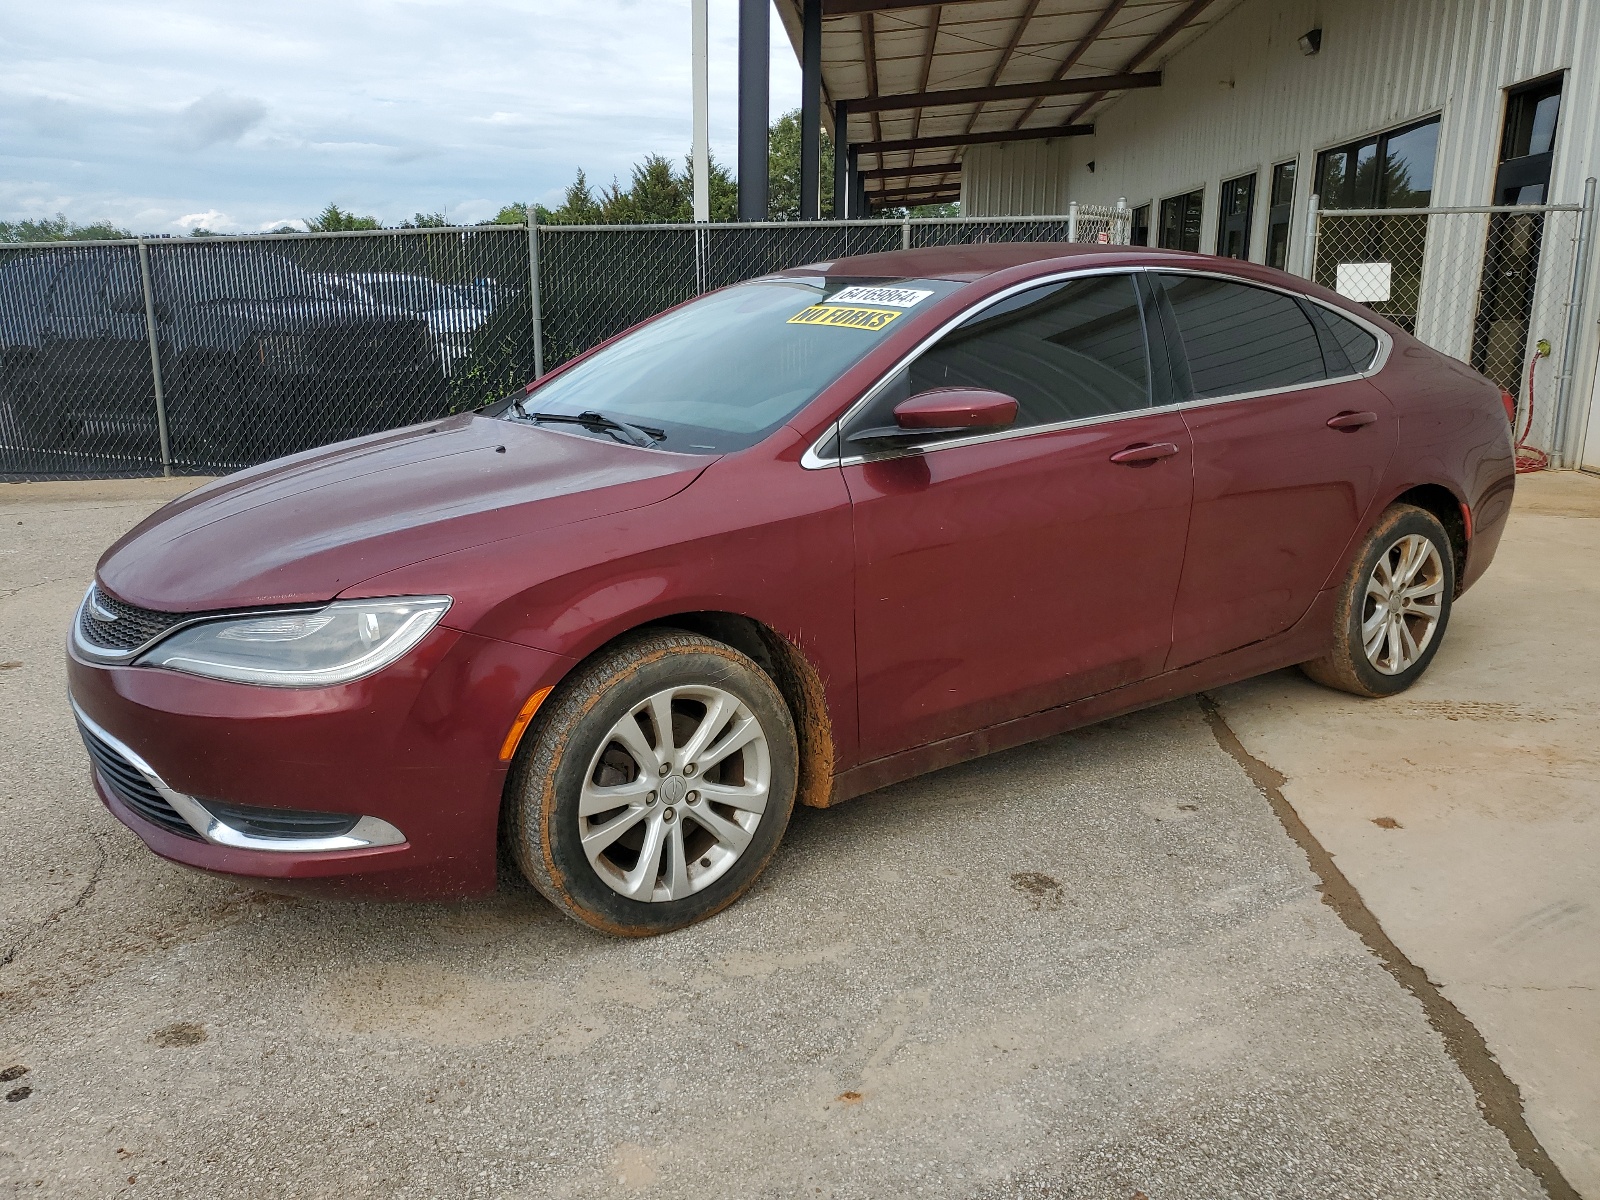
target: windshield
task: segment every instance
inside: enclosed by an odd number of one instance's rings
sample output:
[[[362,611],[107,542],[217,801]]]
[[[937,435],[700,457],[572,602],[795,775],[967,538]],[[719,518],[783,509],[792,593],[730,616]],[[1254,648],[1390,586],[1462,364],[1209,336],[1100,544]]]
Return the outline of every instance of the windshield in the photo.
[[[296,298],[327,298],[326,288],[285,256],[247,246],[219,244],[203,246],[185,246],[186,253],[181,256],[163,256],[159,266],[164,282],[191,303],[245,300],[265,301]]]
[[[366,277],[357,277],[360,284],[373,299],[383,304],[404,309],[416,313],[462,307],[466,304],[466,299],[445,285],[420,277]]]
[[[595,413],[662,433],[660,448],[689,453],[726,453],[753,445],[802,408],[885,337],[899,319],[964,285],[948,280],[859,280],[810,278],[766,279],[736,286],[706,296],[639,329],[533,391],[521,405],[530,418],[539,413],[569,415]],[[561,424],[562,430],[600,437],[621,437],[598,425]],[[514,404],[503,415],[508,419],[522,419]]]

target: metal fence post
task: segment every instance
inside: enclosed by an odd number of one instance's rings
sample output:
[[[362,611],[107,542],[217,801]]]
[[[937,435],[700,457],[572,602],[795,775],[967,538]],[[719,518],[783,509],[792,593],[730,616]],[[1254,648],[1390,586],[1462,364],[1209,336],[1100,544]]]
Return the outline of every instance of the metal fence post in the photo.
[[[1077,242],[1078,218],[1078,202],[1074,201],[1069,202],[1067,242]]]
[[[902,249],[911,249],[911,221],[908,210],[907,215],[902,222]]]
[[[526,210],[529,250],[530,292],[530,307],[534,349],[534,379],[540,378],[544,373],[544,357],[540,281],[540,266],[537,210],[535,206],[528,206]]]
[[[1305,278],[1314,279],[1316,245],[1319,229],[1319,196],[1314,193],[1309,197],[1306,230],[1301,249],[1299,273]]]
[[[1112,238],[1118,244],[1125,245],[1130,243],[1129,226],[1129,216],[1126,197],[1119,197],[1116,204],[1116,215],[1114,221],[1115,230]]]
[[[1581,445],[1575,445],[1569,455],[1567,435],[1572,425],[1570,409],[1572,385],[1582,326],[1581,315],[1584,295],[1583,282],[1595,201],[1596,179],[1591,176],[1585,181],[1582,208],[1579,216],[1575,250],[1572,264],[1561,370],[1557,382],[1555,435],[1552,439],[1553,459],[1551,466],[1562,467],[1571,459],[1581,463],[1583,449]]]
[[[165,404],[164,390],[158,345],[158,328],[155,310],[148,247],[142,238],[137,244],[147,336],[150,356],[163,476],[170,478],[172,474],[169,435]]]

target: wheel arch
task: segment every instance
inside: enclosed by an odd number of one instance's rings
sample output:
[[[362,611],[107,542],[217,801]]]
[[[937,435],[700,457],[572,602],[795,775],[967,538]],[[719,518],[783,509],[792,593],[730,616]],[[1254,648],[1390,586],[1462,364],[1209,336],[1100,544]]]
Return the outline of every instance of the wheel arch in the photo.
[[[1423,509],[1438,519],[1449,537],[1454,567],[1455,595],[1460,596],[1465,575],[1470,539],[1467,523],[1465,502],[1446,486],[1436,483],[1427,483],[1414,486],[1395,496],[1385,508],[1404,503]]]
[[[625,638],[651,629],[674,629],[703,636],[726,644],[746,655],[774,682],[788,707],[796,730],[800,762],[796,801],[810,807],[828,807],[836,760],[833,726],[822,675],[800,647],[773,627],[753,617],[729,611],[693,610],[649,618],[615,632],[581,658],[566,674],[575,675],[585,664]]]

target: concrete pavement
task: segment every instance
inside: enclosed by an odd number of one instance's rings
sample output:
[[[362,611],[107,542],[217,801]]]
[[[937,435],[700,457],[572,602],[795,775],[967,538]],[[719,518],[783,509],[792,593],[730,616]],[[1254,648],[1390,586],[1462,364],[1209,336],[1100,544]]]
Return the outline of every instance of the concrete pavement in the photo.
[[[130,484],[0,486],[0,808],[10,886],[0,891],[0,1075],[16,1100],[0,1104],[0,1179],[17,1194],[301,1196],[899,1196],[1188,1198],[1235,1196],[1535,1197],[1544,1193],[1520,1148],[1479,1112],[1480,1092],[1429,1013],[1317,891],[1320,881],[1245,768],[1259,759],[1287,777],[1276,789],[1298,805],[1310,768],[1288,760],[1301,705],[1311,686],[1283,676],[1223,692],[1211,717],[1192,699],[936,774],[825,812],[801,811],[771,871],[746,899],[706,925],[649,942],[608,942],[557,916],[527,888],[462,906],[333,904],[279,899],[167,865],[151,855],[93,799],[62,691],[61,637],[100,549],[178,486]],[[1502,652],[1494,627],[1468,655],[1478,589],[1463,606],[1429,687]],[[1473,937],[1437,924],[1412,932],[1402,919],[1397,941],[1430,971]],[[1448,971],[1443,992],[1478,1020],[1515,1076],[1521,1010],[1506,1009],[1504,1043],[1492,1009],[1457,994]],[[1561,1149],[1535,1101],[1563,1081],[1521,1078],[1533,1130],[1575,1180],[1582,1157]],[[1365,825],[1392,847],[1425,818],[1390,806],[1401,830]],[[1521,896],[1513,872],[1500,885],[1501,906],[1549,907],[1544,894]],[[1376,864],[1360,898],[1409,891]],[[1327,831],[1350,878],[1366,878],[1333,823]],[[1450,713],[1412,715],[1418,742]],[[1520,1041],[1536,1064],[1543,1034]]]
[[[1600,1196],[1600,479],[1577,472],[1521,478],[1513,523],[1490,574],[1459,603],[1435,664],[1416,686],[1392,701],[1370,702],[1328,691],[1289,671],[1221,691],[1220,708],[1246,748],[1285,776],[1282,793],[1347,876],[1386,932],[1478,1031],[1520,1092],[1528,1123],[1572,1185],[1585,1195]]]

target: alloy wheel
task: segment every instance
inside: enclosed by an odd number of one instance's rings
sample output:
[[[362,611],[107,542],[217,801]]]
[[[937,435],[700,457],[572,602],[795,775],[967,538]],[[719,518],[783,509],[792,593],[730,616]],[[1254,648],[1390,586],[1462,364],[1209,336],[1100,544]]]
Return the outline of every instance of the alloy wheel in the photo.
[[[681,899],[705,888],[727,872],[747,848],[766,807],[771,784],[771,760],[766,732],[750,709],[733,694],[708,684],[670,687],[646,697],[612,726],[588,766],[579,800],[578,819],[583,850],[599,878],[620,895],[639,901],[662,902]]]
[[[1366,657],[1375,669],[1385,675],[1400,675],[1420,661],[1438,630],[1444,598],[1445,570],[1438,548],[1431,539],[1414,533],[1400,537],[1379,557],[1368,580],[1362,614],[1361,635]]]

